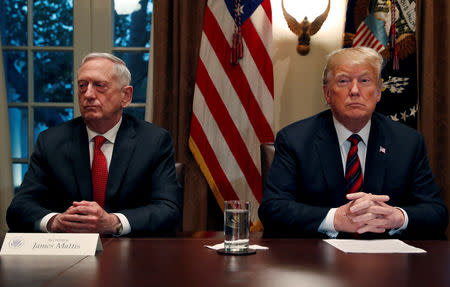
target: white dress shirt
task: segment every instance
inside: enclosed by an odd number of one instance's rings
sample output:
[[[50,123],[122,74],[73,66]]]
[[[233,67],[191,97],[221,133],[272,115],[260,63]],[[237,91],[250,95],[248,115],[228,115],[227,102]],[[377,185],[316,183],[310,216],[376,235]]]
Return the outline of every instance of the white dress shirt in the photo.
[[[108,172],[110,166],[115,140],[123,118],[120,118],[119,122],[112,128],[103,134],[99,134],[91,130],[86,126],[88,137],[89,148],[90,162],[92,168],[92,164],[95,144],[94,139],[98,134],[106,138],[106,142],[102,145],[101,149],[106,159]],[[127,234],[131,232],[131,227],[128,220],[123,214],[119,213],[114,213],[119,219],[122,225],[123,229],[121,235]],[[47,223],[52,217],[59,213],[51,213],[41,218],[39,225],[39,229],[44,232],[48,232],[47,227]]]
[[[336,131],[338,139],[343,167],[344,173],[345,175],[346,163],[347,155],[350,149],[351,144],[347,140],[353,133],[333,117],[333,121]],[[362,139],[358,144],[358,155],[360,162],[362,170],[363,176],[365,172],[365,166],[367,150],[367,145],[370,131],[371,123],[370,119],[367,124],[357,133]],[[338,234],[334,227],[334,218],[337,208],[331,208],[324,219],[319,226],[318,231],[322,233],[326,233],[330,238],[336,238]],[[407,227],[408,221],[408,217],[406,213],[403,209],[399,208],[402,212],[405,218],[404,224],[399,228],[390,230],[388,234],[392,235],[403,230]]]

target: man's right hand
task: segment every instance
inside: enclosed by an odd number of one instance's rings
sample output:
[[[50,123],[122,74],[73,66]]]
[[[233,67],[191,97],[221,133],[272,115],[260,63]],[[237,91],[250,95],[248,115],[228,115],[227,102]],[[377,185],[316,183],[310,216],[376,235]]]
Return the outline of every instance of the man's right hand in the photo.
[[[365,224],[361,222],[356,222],[356,223],[352,221],[353,216],[351,215],[350,208],[352,206],[352,202],[350,202],[346,204],[341,206],[336,210],[334,218],[334,227],[336,231],[341,232],[356,233],[358,229],[362,228]]]
[[[65,229],[66,224],[65,224],[63,219],[61,218],[61,214],[56,214],[58,215],[55,215],[49,220],[47,224],[47,228],[48,232],[56,233],[59,232],[67,232]]]

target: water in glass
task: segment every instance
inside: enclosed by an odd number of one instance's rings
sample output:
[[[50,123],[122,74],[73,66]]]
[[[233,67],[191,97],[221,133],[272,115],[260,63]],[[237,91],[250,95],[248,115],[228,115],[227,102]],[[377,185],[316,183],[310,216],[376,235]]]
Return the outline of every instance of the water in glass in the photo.
[[[225,209],[224,214],[224,236],[225,234],[224,247],[226,252],[237,252],[247,250],[249,246],[249,209]]]

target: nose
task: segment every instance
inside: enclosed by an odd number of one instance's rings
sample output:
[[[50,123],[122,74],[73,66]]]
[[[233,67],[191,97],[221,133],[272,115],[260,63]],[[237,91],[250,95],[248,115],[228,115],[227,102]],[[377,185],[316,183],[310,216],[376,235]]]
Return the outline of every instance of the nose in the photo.
[[[350,90],[350,94],[354,96],[359,95],[359,88],[358,81],[357,79],[353,79],[351,83]]]
[[[85,98],[87,99],[91,99],[95,98],[95,91],[92,84],[90,82],[87,86],[86,91],[84,94]]]

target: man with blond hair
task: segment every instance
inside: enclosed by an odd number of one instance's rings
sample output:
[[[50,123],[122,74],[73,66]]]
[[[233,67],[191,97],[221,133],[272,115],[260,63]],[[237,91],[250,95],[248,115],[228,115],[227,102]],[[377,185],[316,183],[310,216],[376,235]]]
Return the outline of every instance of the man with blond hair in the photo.
[[[311,117],[291,124],[279,131],[276,138],[274,159],[265,183],[259,216],[264,226],[264,236],[287,237],[376,238],[444,239],[448,221],[448,212],[435,182],[429,165],[423,136],[415,130],[375,112],[375,108],[381,97],[382,81],[380,76],[383,60],[377,52],[369,48],[359,47],[334,51],[329,55],[323,74],[323,94],[330,109]]]

